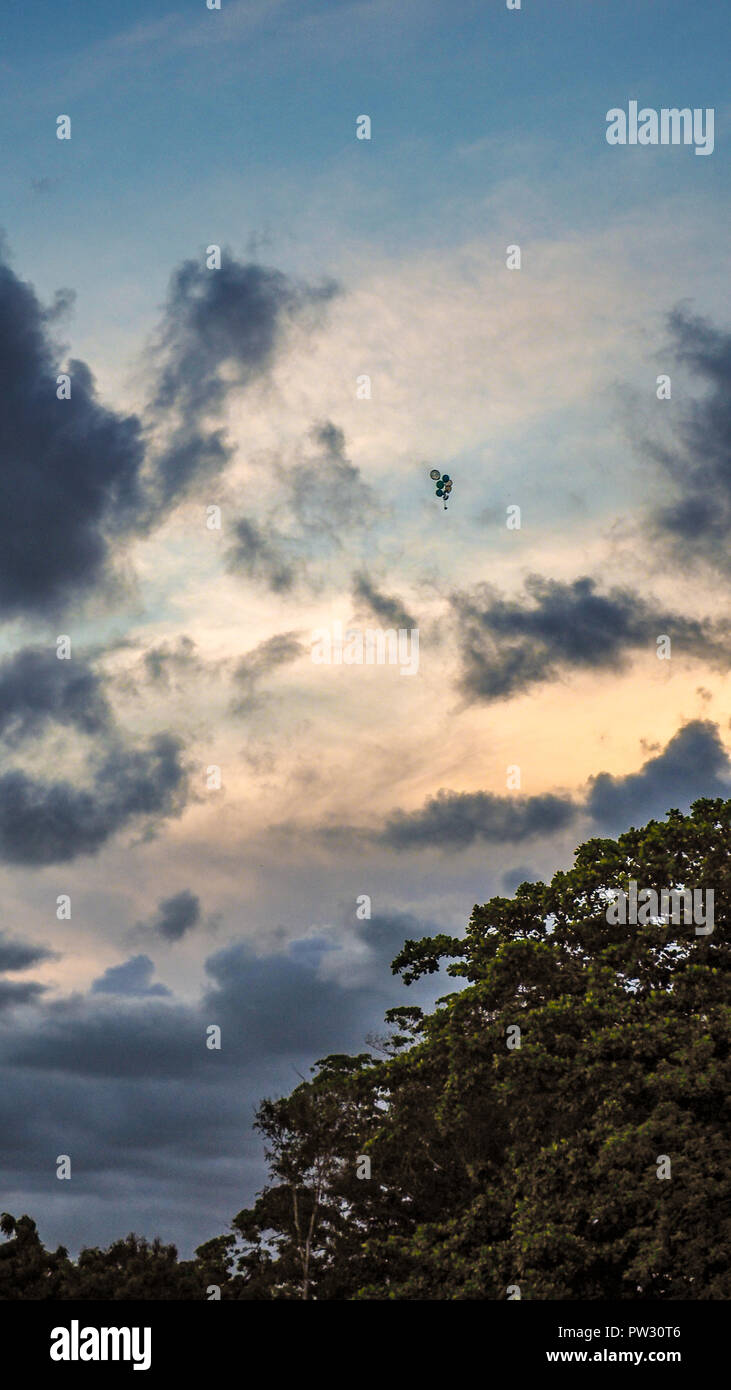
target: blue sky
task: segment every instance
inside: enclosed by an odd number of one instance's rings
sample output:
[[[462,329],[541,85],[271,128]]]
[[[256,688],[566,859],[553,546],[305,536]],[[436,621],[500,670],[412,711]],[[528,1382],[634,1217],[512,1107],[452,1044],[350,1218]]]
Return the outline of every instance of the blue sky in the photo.
[[[96,292],[114,263],[158,296],[168,262],[214,235],[242,249],[247,237],[264,229],[296,240],[281,250],[293,261],[313,255],[299,221],[308,190],[317,190],[315,220],[332,221],[342,237],[375,235],[381,245],[426,244],[490,226],[484,200],[499,182],[516,177],[537,196],[554,223],[578,230],[599,216],[661,197],[677,185],[677,151],[625,151],[621,163],[604,142],[604,112],[634,95],[647,105],[714,105],[721,130],[729,119],[723,70],[730,32],[725,5],[537,3],[512,13],[499,4],[228,4],[210,13],[199,0],[179,7],[33,4],[12,7],[3,41],[5,206],[14,206],[14,237],[36,274],[67,271],[80,294]],[[723,185],[722,160],[706,159],[692,172],[697,196],[717,196]],[[371,111],[375,129],[371,144],[352,141],[353,115]],[[55,116],[72,108],[74,122],[72,142],[55,141]],[[45,214],[31,180],[52,180]]]
[[[720,3],[522,3],[371,0],[324,4],[223,0],[221,8],[100,3],[14,4],[1,22],[2,201],[0,463],[8,503],[0,546],[0,874],[5,912],[0,939],[0,1049],[3,1057],[4,1209],[31,1212],[49,1243],[103,1243],[133,1228],[191,1248],[219,1231],[252,1195],[263,1171],[252,1108],[330,1050],[358,1049],[403,992],[388,966],[405,937],[463,929],[474,902],[570,864],[576,843],[729,787],[728,594],[730,328],[727,293],[729,9]],[[633,99],[647,106],[715,108],[715,149],[607,146],[605,112]],[[334,623],[419,628],[420,666],[411,679],[391,667],[314,665],[310,634]],[[436,464],[455,478],[448,513],[434,497],[427,473]],[[205,1025],[221,1021],[222,1056],[205,1053]],[[72,1154],[72,1183],[55,1180],[56,1154]],[[72,400],[56,402],[56,373],[70,374]],[[372,117],[372,140],[354,138],[358,115]],[[222,246],[222,269],[206,268],[205,247]],[[56,140],[58,114],[72,118],[72,140]],[[72,660],[57,661],[58,634],[71,636]],[[657,660],[657,637],[671,634],[672,660]],[[672,376],[671,400],[656,395],[661,373]],[[355,902],[370,895],[372,918],[357,919]],[[505,265],[512,244],[521,245],[521,270]],[[55,913],[61,894],[72,897],[70,920]],[[512,505],[521,506],[521,529],[505,526]]]

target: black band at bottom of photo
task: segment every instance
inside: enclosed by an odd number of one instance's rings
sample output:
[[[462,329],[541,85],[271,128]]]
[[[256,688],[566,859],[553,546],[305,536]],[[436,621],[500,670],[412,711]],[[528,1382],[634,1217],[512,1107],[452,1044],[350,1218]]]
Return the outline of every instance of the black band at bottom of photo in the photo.
[[[360,1373],[383,1370],[384,1355],[393,1371],[419,1367],[423,1355],[431,1362],[475,1351],[508,1361],[515,1371],[558,1370],[612,1366],[648,1370],[705,1372],[718,1359],[728,1316],[725,1302],[535,1302],[517,1299],[497,1302],[389,1302],[307,1303],[286,1300],[226,1302],[0,1302],[0,1333],[4,1346],[19,1351],[21,1368],[44,1373],[44,1386],[71,1374],[79,1384],[101,1385],[106,1378],[141,1372],[148,1379],[181,1371],[225,1374],[243,1367],[254,1352],[271,1359],[278,1373],[312,1358],[321,1368],[344,1337]]]

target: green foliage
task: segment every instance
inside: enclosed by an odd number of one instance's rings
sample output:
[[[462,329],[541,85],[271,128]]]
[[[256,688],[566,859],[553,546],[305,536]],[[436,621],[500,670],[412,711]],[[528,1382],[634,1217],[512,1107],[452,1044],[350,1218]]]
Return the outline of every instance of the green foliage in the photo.
[[[34,1222],[25,1214],[17,1220],[5,1212],[0,1219],[0,1230],[10,1238],[0,1249],[0,1299],[51,1300],[160,1300],[205,1298],[206,1261],[178,1262],[176,1248],[154,1239],[151,1243],[132,1234],[114,1243],[106,1250],[87,1248],[82,1251],[76,1264],[71,1261],[65,1248],[60,1246],[55,1253],[45,1252]]]
[[[731,1234],[728,1126],[731,1086],[727,934],[731,896],[730,801],[700,800],[686,817],[677,812],[614,840],[594,838],[579,848],[573,869],[475,908],[463,940],[444,935],[406,944],[393,965],[408,984],[448,961],[447,973],[466,982],[425,1018],[419,1009],[392,1009],[386,1019],[399,1030],[387,1059],[325,1059],[312,1081],[259,1114],[265,1132],[277,1125],[273,1183],[235,1224],[246,1250],[268,1248],[265,1296],[301,1297],[305,1293],[290,1209],[293,1191],[310,1216],[316,1205],[316,1249],[308,1274],[307,1298],[502,1299],[509,1284],[519,1284],[523,1298],[727,1298],[731,1292],[728,1256]],[[630,879],[657,891],[686,885],[715,892],[715,932],[696,936],[692,924],[609,925],[605,916],[611,889],[627,888]],[[354,1175],[357,1154],[370,1156],[373,1176],[360,1182]],[[662,1155],[671,1158],[671,1179],[657,1177]],[[517,1024],[521,1047],[506,1045]],[[314,1193],[317,1161],[322,1180]],[[320,1123],[307,1106],[319,1107]]]
[[[166,1300],[203,1298],[202,1271],[191,1262],[178,1262],[176,1246],[163,1244],[158,1238],[149,1243],[133,1233],[102,1250],[94,1247],[82,1250],[76,1265],[72,1266],[64,1283],[62,1297],[107,1300]]]
[[[7,1212],[0,1215],[0,1230],[8,1239],[0,1248],[0,1300],[39,1300],[59,1298],[64,1278],[71,1266],[65,1248],[60,1246],[55,1253],[47,1252],[41,1243],[35,1223],[29,1216],[23,1215],[17,1220]]]

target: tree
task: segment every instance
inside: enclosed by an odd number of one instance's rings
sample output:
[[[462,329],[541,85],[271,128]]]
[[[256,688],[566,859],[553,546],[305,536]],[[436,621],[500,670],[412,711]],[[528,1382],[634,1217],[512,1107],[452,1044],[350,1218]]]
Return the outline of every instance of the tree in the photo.
[[[330,1058],[288,1100],[264,1103],[259,1123],[273,1141],[270,1160],[277,1183],[235,1220],[238,1231],[256,1242],[268,1230],[266,1281],[270,1296],[412,1299],[506,1298],[508,1285],[518,1285],[522,1298],[728,1298],[731,1173],[728,1152],[730,1018],[726,937],[731,896],[730,801],[703,799],[685,817],[677,811],[612,840],[594,838],[579,848],[573,869],[475,907],[464,939],[444,936],[406,944],[392,967],[409,983],[449,962],[446,973],[465,982],[424,1018],[418,1009],[391,1010],[389,1021],[398,1028],[386,1060]],[[690,922],[613,923],[606,918],[609,901],[631,881],[656,892],[691,887],[715,892],[715,930],[700,936]],[[357,1153],[369,1153],[373,1177],[362,1184],[348,1179]],[[299,1221],[283,1196],[299,1197]]]
[[[115,1301],[138,1300],[166,1300],[204,1298],[203,1266],[198,1267],[194,1262],[179,1262],[176,1247],[154,1238],[151,1242],[131,1232],[126,1238],[114,1242],[105,1250],[94,1247],[83,1248],[76,1264],[69,1267],[60,1296],[69,1299],[94,1299]]]
[[[263,1101],[257,1113],[256,1127],[265,1135],[267,1157],[274,1182],[263,1191],[253,1208],[240,1212],[232,1224],[240,1242],[237,1269],[245,1280],[241,1296],[290,1298],[333,1297],[346,1260],[346,1252],[354,1241],[359,1249],[365,1232],[358,1227],[354,1190],[358,1152],[356,1137],[366,1136],[371,1112],[370,1087],[363,1091],[358,1082],[373,1062],[368,1053],[355,1057],[333,1056],[318,1064],[315,1082],[302,1082],[287,1099]]]
[[[161,1300],[206,1298],[204,1277],[212,1271],[207,1260],[178,1262],[176,1248],[156,1239],[151,1242],[132,1234],[103,1250],[94,1247],[82,1249],[77,1262],[73,1263],[62,1245],[53,1253],[45,1250],[33,1221],[26,1214],[18,1219],[5,1212],[0,1219],[0,1231],[9,1239],[0,1248],[0,1300]]]
[[[0,1215],[0,1230],[8,1239],[0,1248],[0,1300],[42,1300],[59,1298],[65,1275],[71,1267],[66,1249],[60,1245],[54,1253],[46,1251],[39,1237],[35,1222],[26,1214],[17,1219],[8,1213]]]

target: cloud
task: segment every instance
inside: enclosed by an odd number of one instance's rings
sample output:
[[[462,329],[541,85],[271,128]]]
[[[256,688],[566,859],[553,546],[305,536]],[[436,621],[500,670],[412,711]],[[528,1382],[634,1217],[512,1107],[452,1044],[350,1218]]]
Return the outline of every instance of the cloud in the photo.
[[[56,615],[65,604],[111,578],[116,542],[131,532],[146,532],[195,480],[221,474],[234,451],[220,426],[208,422],[232,390],[244,387],[270,370],[289,323],[316,326],[320,312],[337,291],[332,281],[318,286],[296,282],[279,271],[240,263],[226,254],[220,271],[209,271],[193,259],[185,262],[174,272],[153,358],[155,384],[145,434],[139,418],[108,410],[96,399],[93,376],[85,363],[75,358],[63,366],[71,379],[71,399],[57,399],[57,378],[62,369],[61,350],[49,335],[54,322],[68,309],[72,293],[61,290],[52,306],[44,310],[30,285],[22,282],[0,258],[0,372],[6,385],[0,397],[0,480],[7,502],[0,525],[0,603],[6,618],[26,614]],[[246,552],[256,547],[241,523],[239,564],[246,565]],[[277,587],[287,587],[289,581],[270,567],[268,572]],[[261,542],[256,565],[266,567],[267,547]]]
[[[673,422],[673,444],[649,444],[650,453],[660,465],[675,494],[674,499],[659,509],[654,522],[656,531],[673,545],[673,560],[705,562],[728,573],[731,569],[729,538],[731,534],[731,334],[715,328],[706,320],[677,308],[669,317],[676,359],[696,373],[707,388],[707,393],[684,409],[680,406],[679,419]]]
[[[224,1229],[246,1193],[255,1191],[265,1178],[261,1146],[251,1129],[254,1108],[265,1094],[285,1094],[315,1059],[333,1051],[363,1051],[367,1034],[381,1023],[384,1010],[402,999],[403,985],[392,978],[386,964],[402,943],[401,926],[418,936],[418,924],[409,917],[381,928],[384,965],[378,981],[340,982],[323,977],[322,959],[338,954],[329,944],[305,939],[284,950],[257,955],[249,943],[238,941],[206,958],[207,986],[199,1002],[185,1003],[153,992],[151,963],[145,955],[106,970],[89,993],[35,1002],[31,1013],[0,1032],[0,1130],[4,1135],[4,1189],[21,1210],[31,1210],[50,1244],[104,1243],[134,1228],[176,1240],[188,1250]],[[64,1206],[48,1186],[49,1158],[62,1148],[73,1156],[74,1180]],[[208,1025],[221,1026],[221,1051],[206,1048]],[[430,981],[415,1002],[431,1000],[438,991]],[[358,925],[379,933],[378,921]]]
[[[353,990],[370,986],[375,987],[388,975],[390,964],[402,948],[405,941],[439,934],[444,926],[427,919],[419,918],[408,911],[376,912],[369,918],[357,919],[352,923],[352,909],[344,917],[340,929],[327,937],[309,939],[293,944],[291,951],[317,950],[320,956],[316,961],[318,972],[321,978],[337,982],[344,989]]]
[[[442,789],[419,810],[411,813],[398,810],[388,818],[378,840],[397,851],[429,847],[433,849],[463,849],[480,840],[496,843],[517,843],[542,835],[548,835],[562,829],[576,819],[577,805],[570,798],[551,794],[529,797],[501,796],[486,792],[460,793]]]
[[[45,991],[47,987],[35,982],[25,982],[19,983],[0,980],[0,1012],[35,1002]]]
[[[537,683],[555,680],[571,669],[619,671],[627,666],[630,654],[643,649],[654,654],[658,635],[670,635],[675,654],[690,656],[727,669],[731,662],[727,633],[709,621],[700,621],[661,611],[629,589],[614,588],[603,594],[598,592],[596,581],[586,575],[568,583],[531,575],[525,582],[525,595],[509,600],[492,587],[481,583],[470,593],[455,594],[454,605],[463,665],[459,685],[468,701],[492,701],[521,693]]]
[[[184,492],[191,482],[218,475],[234,452],[222,429],[209,426],[210,417],[221,410],[230,392],[247,387],[271,369],[289,325],[296,321],[315,326],[322,310],[338,291],[333,281],[316,286],[296,281],[277,270],[240,262],[225,249],[220,270],[210,270],[200,261],[188,259],[173,272],[153,357],[158,382],[151,406],[152,419],[163,421],[173,436],[156,457],[156,481],[162,507]]]
[[[170,991],[149,983],[155,966],[145,953],[106,970],[92,985],[89,996],[75,995],[51,1002],[37,1016],[32,1026],[5,1040],[6,1055],[16,1065],[108,1078],[112,1081],[145,1077],[186,1079],[193,1086],[210,1075],[211,1052],[206,1048],[206,1027],[212,1022],[222,1027],[223,1045],[217,1069],[237,1072],[257,1058],[300,1057],[310,1049],[335,1044],[345,1032],[352,1034],[352,1000],[337,986],[318,977],[319,951],[298,953],[296,943],[286,951],[259,955],[248,942],[237,941],[206,958],[207,985],[198,1003],[158,1002]],[[139,997],[147,1001],[142,1009],[135,1002]]]
[[[373,615],[383,621],[388,627],[411,630],[416,629],[418,625],[399,599],[385,594],[375,588],[367,573],[361,572],[353,575],[353,597],[356,602],[361,601]]]
[[[66,368],[71,378],[71,399],[58,400],[59,350],[47,334],[56,311],[44,312],[31,286],[17,278],[7,264],[0,260],[0,375],[4,384],[0,399],[0,482],[6,502],[0,521],[0,604],[6,618],[22,614],[55,613],[63,602],[90,589],[107,575],[113,537],[134,525],[141,505],[140,480],[144,451],[139,420],[104,408],[96,399],[93,378],[85,363],[72,359]]]
[[[303,531],[317,537],[325,533],[339,547],[342,543],[341,533],[355,527],[370,525],[377,514],[376,497],[369,485],[362,480],[359,469],[346,457],[344,432],[329,419],[312,426],[308,437],[314,448],[313,453],[303,455],[296,465],[286,470],[291,508]]]
[[[59,660],[54,649],[25,648],[0,663],[0,735],[10,746],[37,734],[47,722],[74,727],[86,734],[92,735],[106,728],[111,721],[111,713],[98,676],[83,659]]]
[[[341,1036],[352,1032],[352,1020],[348,1020],[348,997],[345,991],[319,976],[319,953],[308,951],[300,959],[296,943],[284,954],[258,956],[248,943],[237,942],[206,959],[206,970],[214,984],[202,1002],[203,1013],[213,1022],[218,1022],[231,1045],[243,1056],[293,1056],[335,1044],[340,1030]],[[328,944],[322,943],[322,952],[328,950]]]
[[[187,798],[188,778],[181,758],[182,742],[172,734],[157,734],[139,748],[117,743],[103,753],[96,766],[96,775],[90,788],[77,787],[67,780],[47,782],[32,778],[19,768],[0,775],[0,862],[36,865],[67,862],[83,854],[94,854],[116,832],[137,818],[147,817],[149,833],[162,818],[181,814]]]
[[[54,953],[44,947],[37,946],[7,938],[5,934],[0,931],[0,972],[22,971],[41,961],[54,958]]]
[[[639,771],[619,778],[604,772],[590,779],[586,808],[597,825],[618,834],[630,825],[640,826],[650,818],[657,818],[673,807],[686,812],[694,800],[700,797],[728,797],[731,793],[731,761],[721,741],[718,727],[710,721],[694,720],[682,727],[658,755],[646,761]]]
[[[550,793],[530,797],[497,795],[490,792],[459,792],[443,789],[428,799],[420,809],[410,812],[397,809],[387,817],[381,829],[340,825],[320,827],[319,839],[336,845],[341,842],[376,843],[399,853],[424,849],[461,851],[480,841],[513,846],[588,822],[617,836],[631,823],[639,825],[652,818],[662,819],[673,806],[685,811],[700,797],[728,797],[731,793],[731,761],[722,742],[717,724],[696,719],[683,726],[657,755],[646,760],[638,772],[616,777],[604,771],[590,778],[584,790],[573,795]],[[508,873],[506,882],[517,874],[528,875],[528,870],[517,868]]]
[[[166,688],[170,687],[171,679],[202,671],[204,665],[197,653],[195,642],[189,636],[181,635],[174,644],[164,643],[149,649],[145,652],[142,660],[146,675],[150,682]]]
[[[0,736],[11,749],[40,734],[47,727],[74,729],[93,739],[84,769],[72,776],[47,780],[18,766],[0,773],[0,862],[39,865],[69,861],[83,854],[92,854],[126,824],[145,817],[148,837],[161,819],[181,814],[188,797],[188,774],[182,760],[183,742],[171,733],[160,733],[137,744],[118,728],[106,697],[105,682],[82,656],[60,661],[52,649],[27,647],[0,662]],[[182,654],[177,650],[159,655],[162,670],[167,654],[173,661]],[[182,659],[190,654],[183,646]]]
[[[199,923],[201,915],[199,898],[186,888],[178,893],[159,902],[156,917],[151,924],[152,930],[169,941],[178,941],[192,928]]]
[[[197,260],[187,260],[172,274],[162,329],[162,368],[156,395],[156,405],[164,410],[179,405],[198,414],[222,403],[233,382],[224,373],[224,368],[232,368],[239,384],[245,384],[271,365],[285,324],[300,314],[306,307],[328,303],[337,290],[331,282],[317,288],[296,283],[280,271],[238,262],[229,252],[223,252],[221,269],[210,270]]]
[[[281,666],[295,661],[307,651],[293,631],[275,635],[260,644],[242,658],[235,668],[234,677],[239,689],[239,694],[232,703],[232,710],[237,713],[249,712],[262,704],[262,697],[258,688],[261,681]]]
[[[109,967],[102,976],[92,981],[91,990],[93,994],[108,994],[139,997],[169,996],[171,992],[167,987],[159,983],[151,985],[150,981],[155,968],[151,959],[145,955],[140,954],[117,966]]]
[[[212,657],[201,655],[196,642],[184,632],[173,639],[153,643],[145,649],[143,638],[122,638],[108,641],[103,650],[106,657],[120,651],[133,652],[135,659],[132,664],[105,674],[106,687],[125,696],[160,695],[164,692],[187,693],[192,683],[198,678],[217,679],[232,666],[232,659],[226,656]]]
[[[540,875],[526,865],[519,865],[505,871],[500,877],[500,886],[505,895],[512,896],[519,885],[524,882],[535,881]]]
[[[261,528],[247,518],[238,518],[233,527],[235,541],[227,553],[227,564],[230,572],[240,572],[251,578],[263,580],[267,588],[276,593],[285,593],[292,589],[296,580],[296,570],[293,558],[287,554],[287,540],[269,527]]]
[[[292,464],[272,461],[271,474],[279,489],[278,499],[260,525],[245,517],[238,519],[233,528],[236,540],[227,555],[228,569],[262,580],[272,592],[286,593],[305,583],[314,591],[322,582],[314,568],[317,561],[345,551],[348,537],[371,526],[379,511],[374,491],[362,478],[360,471],[347,457],[343,431],[331,421],[326,420],[311,427]]]
[[[156,511],[160,516],[184,494],[190,486],[206,481],[221,474],[233,457],[235,450],[233,445],[227,442],[223,428],[205,431],[193,426],[181,426],[170,432],[170,442],[156,455],[154,470],[154,485],[157,496]]]

